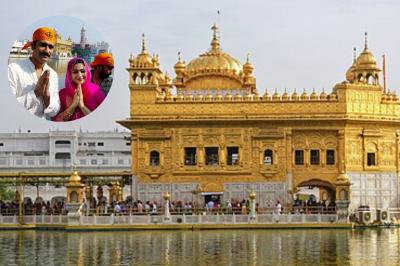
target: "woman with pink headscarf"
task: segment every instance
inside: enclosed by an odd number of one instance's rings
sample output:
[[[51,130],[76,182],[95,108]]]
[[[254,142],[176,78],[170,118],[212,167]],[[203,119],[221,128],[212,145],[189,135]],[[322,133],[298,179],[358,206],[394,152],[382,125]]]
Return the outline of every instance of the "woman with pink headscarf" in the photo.
[[[55,116],[51,120],[60,122],[76,120],[81,118],[89,114],[97,108],[102,103],[105,98],[104,94],[97,85],[91,82],[91,73],[86,61],[80,58],[73,58],[68,64],[65,83],[65,88],[59,91],[59,95],[61,103],[61,107],[59,113]]]

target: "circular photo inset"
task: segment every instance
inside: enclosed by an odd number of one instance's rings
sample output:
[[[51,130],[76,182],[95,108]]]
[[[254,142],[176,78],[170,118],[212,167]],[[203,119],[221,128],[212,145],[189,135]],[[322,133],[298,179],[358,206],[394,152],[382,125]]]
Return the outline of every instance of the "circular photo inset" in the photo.
[[[11,88],[17,100],[26,110],[40,118],[58,122],[64,122],[76,120],[89,115],[103,102],[109,93],[113,82],[113,76],[114,62],[111,49],[102,35],[92,26],[79,19],[65,16],[53,16],[36,22],[23,31],[17,38],[10,51],[8,62],[8,77]]]

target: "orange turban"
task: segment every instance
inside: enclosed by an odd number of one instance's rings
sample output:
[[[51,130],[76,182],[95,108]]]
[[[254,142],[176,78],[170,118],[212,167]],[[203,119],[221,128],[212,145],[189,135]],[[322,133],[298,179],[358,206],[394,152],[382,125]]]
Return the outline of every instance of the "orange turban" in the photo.
[[[102,53],[98,55],[97,55],[94,60],[90,65],[91,68],[93,68],[98,65],[114,66],[114,63],[113,56],[108,53]]]
[[[32,45],[32,43],[33,42],[37,40],[44,40],[52,42],[54,45],[55,43],[55,34],[53,30],[49,28],[43,27],[38,29],[37,29],[33,34],[32,42],[26,44],[22,49],[22,50],[26,49]]]

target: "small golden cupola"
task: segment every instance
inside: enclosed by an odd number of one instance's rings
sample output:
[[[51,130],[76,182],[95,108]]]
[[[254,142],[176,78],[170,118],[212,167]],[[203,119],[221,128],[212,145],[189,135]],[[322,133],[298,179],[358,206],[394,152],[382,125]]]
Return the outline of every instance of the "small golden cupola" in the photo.
[[[356,65],[352,72],[354,75],[354,81],[350,83],[370,85],[375,86],[379,86],[379,74],[381,71],[381,69],[377,67],[375,58],[368,48],[367,33],[366,31],[365,36],[365,43],[363,52],[359,55],[356,61]]]
[[[146,49],[145,38],[145,34],[142,34],[142,50],[140,54],[134,59],[132,63],[134,65],[131,67],[142,68],[153,68],[154,66],[154,64],[152,56],[148,53]]]
[[[172,86],[168,73],[163,73],[160,68],[160,66],[158,54],[155,54],[152,56],[147,52],[145,39],[145,35],[142,33],[142,51],[135,57],[131,55],[129,59],[129,67],[128,71],[130,72],[131,78],[130,84],[134,85],[145,84],[150,84],[157,85],[157,90],[158,94],[167,93],[167,96]]]
[[[256,79],[251,75],[254,68],[249,61],[246,66],[246,70],[244,70],[244,66],[237,60],[221,50],[218,34],[219,30],[215,23],[212,28],[213,36],[210,49],[207,52],[192,60],[186,65],[180,59],[174,66],[177,77],[174,79],[173,83],[178,90],[215,90],[219,89],[224,94],[229,90],[242,90],[247,91],[250,89],[255,88]]]

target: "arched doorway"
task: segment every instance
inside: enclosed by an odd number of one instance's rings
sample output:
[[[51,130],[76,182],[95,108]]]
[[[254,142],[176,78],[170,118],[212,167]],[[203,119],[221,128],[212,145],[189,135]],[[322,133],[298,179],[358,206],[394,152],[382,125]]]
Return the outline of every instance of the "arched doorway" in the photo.
[[[295,190],[294,197],[295,206],[306,206],[310,207],[311,212],[320,212],[321,206],[325,207],[322,209],[330,212],[334,212],[336,208],[336,203],[335,205],[336,197],[336,191],[334,185],[329,182],[317,179],[312,179],[310,180],[302,181],[297,185]]]

